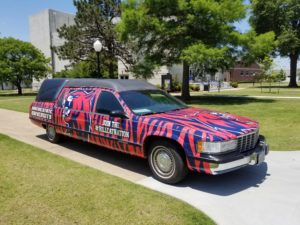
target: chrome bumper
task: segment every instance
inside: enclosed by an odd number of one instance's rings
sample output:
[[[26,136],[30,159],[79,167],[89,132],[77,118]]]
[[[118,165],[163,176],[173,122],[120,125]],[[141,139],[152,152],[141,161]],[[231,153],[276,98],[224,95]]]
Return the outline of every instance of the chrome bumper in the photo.
[[[214,176],[215,175],[226,173],[240,168],[249,165],[258,165],[265,161],[265,155],[267,155],[269,151],[269,147],[265,142],[264,140],[261,140],[255,149],[255,151],[250,155],[237,160],[225,163],[218,164],[216,163],[209,163],[210,165],[211,172]]]

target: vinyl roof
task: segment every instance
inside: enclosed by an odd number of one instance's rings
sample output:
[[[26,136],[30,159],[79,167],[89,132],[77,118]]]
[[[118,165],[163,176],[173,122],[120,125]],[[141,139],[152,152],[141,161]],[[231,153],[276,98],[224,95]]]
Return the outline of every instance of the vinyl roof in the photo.
[[[91,87],[110,88],[119,92],[123,91],[138,90],[150,90],[157,89],[157,87],[146,82],[142,80],[131,80],[109,79],[79,79],[57,78],[52,79],[48,79],[44,80],[39,90],[36,100],[39,101],[55,101],[63,87]]]
[[[80,79],[65,79],[68,81],[66,81],[64,86],[69,87],[93,87],[110,88],[115,90],[119,92],[123,91],[136,90],[150,90],[157,89],[157,87],[151,84],[150,84],[143,80],[139,80],[133,79],[132,80],[128,79]]]

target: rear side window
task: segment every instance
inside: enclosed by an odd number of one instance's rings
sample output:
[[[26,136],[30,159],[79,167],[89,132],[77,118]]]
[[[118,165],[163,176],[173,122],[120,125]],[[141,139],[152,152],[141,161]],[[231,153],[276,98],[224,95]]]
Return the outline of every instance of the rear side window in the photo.
[[[97,113],[108,114],[113,111],[123,111],[123,109],[116,97],[110,92],[104,91],[101,92],[96,105],[96,111]]]
[[[57,101],[56,100],[58,95],[63,87],[67,81],[68,80],[62,79],[46,79],[48,80],[44,80],[39,90],[38,94],[36,98],[36,101],[51,102]]]

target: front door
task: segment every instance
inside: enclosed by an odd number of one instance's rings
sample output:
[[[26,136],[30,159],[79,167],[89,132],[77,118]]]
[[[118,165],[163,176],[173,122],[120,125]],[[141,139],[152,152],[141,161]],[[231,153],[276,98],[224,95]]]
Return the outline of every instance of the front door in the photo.
[[[102,90],[98,98],[94,112],[92,115],[92,131],[89,140],[90,142],[109,148],[116,150],[123,151],[127,152],[131,154],[135,154],[134,151],[130,151],[133,147],[134,144],[130,142],[130,136],[133,135],[128,128],[129,119],[113,115],[113,112],[124,113],[124,110],[119,101],[111,91]]]

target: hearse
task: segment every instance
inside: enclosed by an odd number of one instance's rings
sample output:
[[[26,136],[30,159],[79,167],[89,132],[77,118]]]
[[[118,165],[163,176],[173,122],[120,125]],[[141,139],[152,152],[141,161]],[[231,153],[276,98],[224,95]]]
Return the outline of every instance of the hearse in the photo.
[[[171,184],[181,181],[191,171],[215,175],[232,171],[248,165],[257,165],[263,162],[269,150],[264,137],[259,132],[259,124],[251,119],[227,113],[206,109],[190,107],[178,99],[150,84],[140,80],[85,79],[47,79],[42,84],[35,101],[30,106],[29,118],[35,124],[45,129],[50,142],[57,143],[62,136],[67,136],[85,141],[99,146],[148,159],[149,165],[154,177],[160,181]]]

